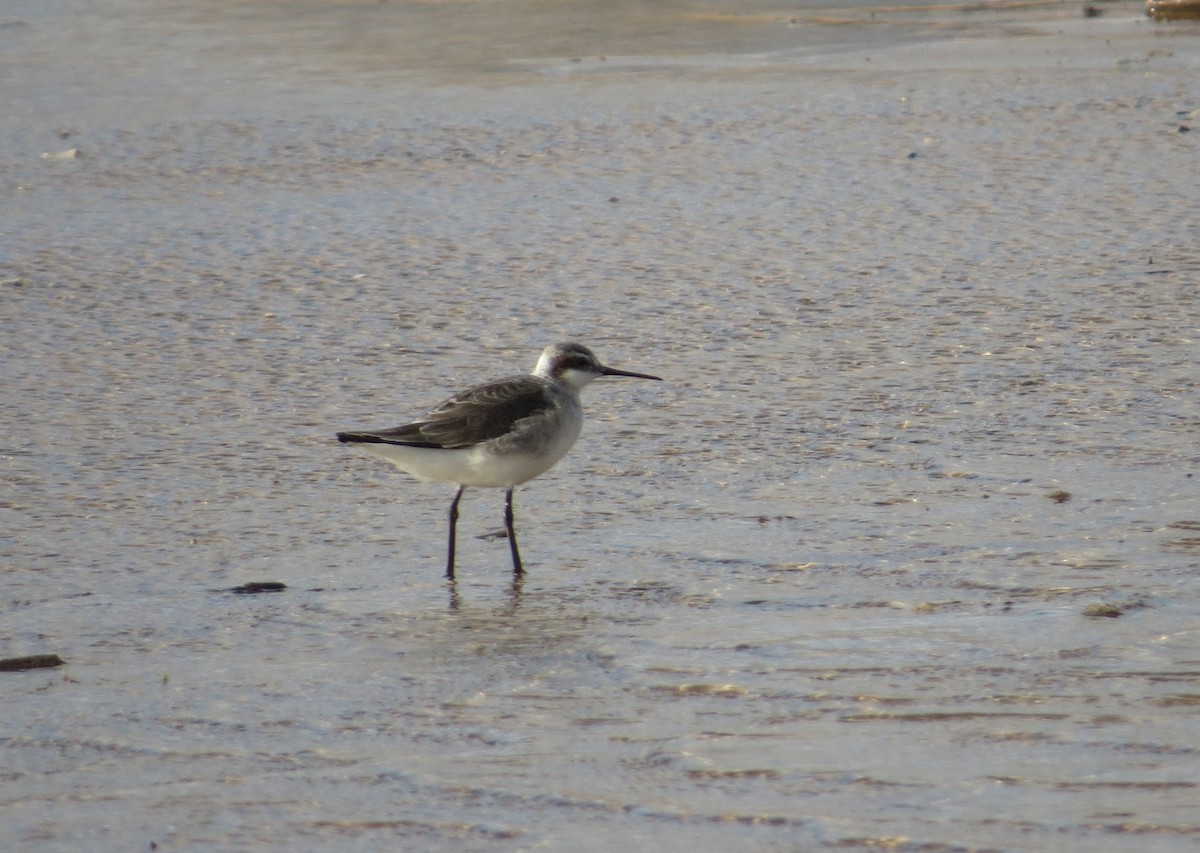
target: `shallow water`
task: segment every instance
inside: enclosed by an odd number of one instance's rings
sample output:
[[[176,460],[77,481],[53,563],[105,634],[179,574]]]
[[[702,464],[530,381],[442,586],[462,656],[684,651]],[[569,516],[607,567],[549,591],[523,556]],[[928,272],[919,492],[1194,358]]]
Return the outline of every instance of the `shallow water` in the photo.
[[[248,35],[278,23],[279,6],[118,4],[74,17],[18,6],[0,35],[13,119],[4,126],[0,199],[3,411],[3,656],[58,652],[66,669],[1,675],[0,846],[18,849],[612,849],[1193,850],[1200,833],[1194,807],[1200,783],[1200,498],[1195,484],[1200,254],[1195,178],[1197,30],[1150,25],[1127,3],[1095,22],[1044,10],[939,16],[918,49],[908,20],[836,25],[836,34],[743,53],[725,40],[668,55],[669,29],[601,60],[587,37],[557,53],[515,27],[499,59],[415,71],[295,33],[332,33],[333,6],[293,4],[296,31],[269,49],[246,53]],[[501,525],[502,494],[473,489],[463,501],[457,590],[440,581],[450,487],[419,484],[332,441],[333,430],[399,423],[469,381],[528,369],[546,341],[579,338],[612,365],[664,375],[665,383],[598,382],[585,391],[586,435],[561,465],[517,493],[517,521],[529,577],[513,587],[505,542],[474,538]],[[286,582],[284,593],[241,597],[226,590],[256,579]],[[1116,606],[1117,619],[1084,615],[1096,603]]]

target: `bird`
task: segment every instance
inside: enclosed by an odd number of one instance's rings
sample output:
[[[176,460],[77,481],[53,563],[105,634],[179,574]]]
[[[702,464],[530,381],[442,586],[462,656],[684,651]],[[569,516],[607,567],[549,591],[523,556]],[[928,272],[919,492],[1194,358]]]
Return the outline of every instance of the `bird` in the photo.
[[[449,509],[449,535],[445,578],[455,580],[456,529],[459,503],[467,487],[505,488],[505,531],[510,547],[515,577],[525,574],[514,529],[513,489],[549,470],[568,452],[580,434],[584,418],[579,392],[595,379],[606,376],[627,377],[660,381],[662,377],[604,366],[588,347],[572,341],[545,346],[531,374],[512,376],[473,386],[444,400],[421,419],[390,429],[336,432],[337,440],[386,460],[421,481],[436,481],[458,485]]]

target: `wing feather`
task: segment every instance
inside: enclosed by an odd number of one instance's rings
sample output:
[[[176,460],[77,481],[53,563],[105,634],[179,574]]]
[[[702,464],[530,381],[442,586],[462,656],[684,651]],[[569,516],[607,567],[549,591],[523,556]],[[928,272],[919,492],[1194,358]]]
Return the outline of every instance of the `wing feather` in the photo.
[[[553,405],[546,392],[546,380],[530,375],[502,379],[473,387],[442,402],[422,419],[395,428],[338,434],[339,440],[345,442],[396,444],[417,447],[452,449],[466,447],[503,436],[511,432],[518,421],[543,411]]]

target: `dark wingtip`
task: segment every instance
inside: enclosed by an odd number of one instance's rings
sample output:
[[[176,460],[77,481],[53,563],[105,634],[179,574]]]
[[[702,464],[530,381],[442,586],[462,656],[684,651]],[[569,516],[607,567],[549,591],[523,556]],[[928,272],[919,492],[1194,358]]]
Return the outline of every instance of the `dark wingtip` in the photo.
[[[394,431],[390,430],[381,434],[377,433],[355,432],[342,432],[336,433],[337,440],[342,443],[383,444],[424,448],[443,449],[443,446],[432,442],[416,440],[409,440],[391,436]]]

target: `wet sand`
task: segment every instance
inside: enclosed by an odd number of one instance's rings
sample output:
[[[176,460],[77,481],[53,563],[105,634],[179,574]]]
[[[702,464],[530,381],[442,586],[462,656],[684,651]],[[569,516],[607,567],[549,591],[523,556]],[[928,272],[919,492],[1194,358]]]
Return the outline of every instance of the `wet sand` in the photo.
[[[3,380],[0,658],[60,654],[66,667],[1,673],[0,847],[16,849],[807,850],[1193,850],[1200,835],[1194,804],[1200,787],[1200,505],[1197,465],[1200,204],[1195,191],[1200,27],[1145,21],[1141,3],[1096,3],[1106,14],[1085,20],[1076,4],[923,10],[748,7],[732,20],[707,4],[626,4],[619,19],[567,15],[565,5],[353,3],[10,3],[0,17],[0,73],[8,114],[0,135],[0,376]],[[516,495],[527,580],[512,585],[505,542],[473,538],[501,526],[502,492],[469,490],[461,509],[458,589],[441,581],[448,487],[421,484],[336,444],[334,430],[398,424],[467,382],[528,369],[547,340],[588,342],[602,359],[667,381],[589,386],[584,437],[563,463]],[[235,586],[282,581],[281,592],[233,594]]]

